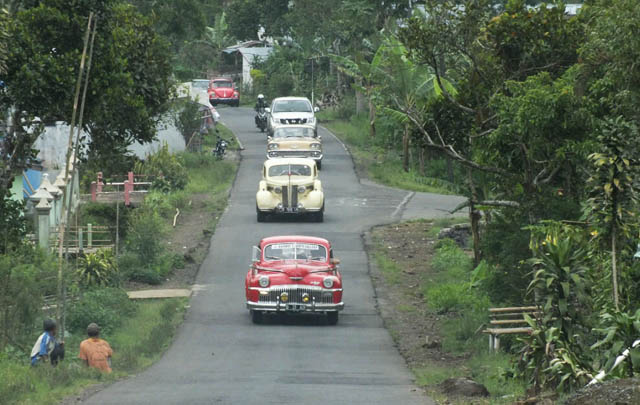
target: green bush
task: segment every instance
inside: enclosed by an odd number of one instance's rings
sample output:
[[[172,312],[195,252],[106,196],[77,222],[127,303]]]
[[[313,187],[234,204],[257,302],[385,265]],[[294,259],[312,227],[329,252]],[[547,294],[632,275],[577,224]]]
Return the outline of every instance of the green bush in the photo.
[[[130,221],[130,226],[127,237],[125,241],[125,247],[127,252],[135,254],[138,258],[140,263],[152,264],[156,262],[160,256],[164,251],[164,247],[162,244],[162,238],[165,234],[165,225],[158,213],[154,211],[153,207],[147,206],[142,206],[135,211],[131,216]]]
[[[171,154],[168,149],[166,142],[155,154],[148,156],[147,160],[143,162],[135,162],[134,171],[137,174],[152,176],[153,188],[165,192],[184,189],[188,181],[188,173],[179,155]]]
[[[124,317],[130,316],[135,310],[135,304],[132,303],[124,290],[116,288],[102,288],[89,291],[83,294],[80,299],[72,304],[68,313],[68,325],[71,330],[77,332],[83,332],[89,323],[94,322],[101,326],[102,331],[106,334],[118,327],[122,321]]]
[[[473,309],[477,307],[482,307],[486,311],[489,305],[489,301],[471,289],[469,283],[465,282],[446,282],[428,286],[425,290],[425,298],[428,305],[431,309],[439,313],[458,312]]]
[[[452,239],[443,239],[437,243],[436,248],[437,249],[431,264],[433,269],[438,272],[445,273],[453,278],[461,276],[463,280],[467,280],[472,269],[472,260]]]
[[[118,265],[111,249],[101,249],[93,253],[86,254],[78,260],[78,267],[76,273],[79,282],[85,287],[117,285],[119,281]]]
[[[34,390],[35,384],[33,376],[30,372],[29,366],[21,365],[6,358],[6,355],[0,352],[0,397],[3,401],[3,403],[11,403],[18,399],[17,394]]]

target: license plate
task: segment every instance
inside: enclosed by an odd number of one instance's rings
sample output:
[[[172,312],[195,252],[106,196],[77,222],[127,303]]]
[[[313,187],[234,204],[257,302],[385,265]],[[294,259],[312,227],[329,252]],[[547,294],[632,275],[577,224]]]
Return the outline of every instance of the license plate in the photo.
[[[297,312],[302,311],[305,309],[305,305],[299,304],[287,304],[287,311],[293,311]]]

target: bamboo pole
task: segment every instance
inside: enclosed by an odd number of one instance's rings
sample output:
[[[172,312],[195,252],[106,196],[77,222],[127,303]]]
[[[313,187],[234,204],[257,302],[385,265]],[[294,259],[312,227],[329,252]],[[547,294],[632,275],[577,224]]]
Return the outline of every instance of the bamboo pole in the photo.
[[[63,317],[64,293],[63,270],[63,256],[65,228],[67,220],[69,207],[66,206],[71,204],[72,193],[67,192],[73,188],[73,181],[63,188],[62,213],[59,229],[58,263],[57,286],[58,295],[56,309],[56,315],[59,325],[59,332],[64,340],[64,321]],[[82,80],[89,41],[89,36],[93,19],[93,11],[88,16],[87,28],[85,33],[83,49],[74,96],[74,100],[66,158],[65,173],[64,181],[68,181],[69,175],[69,170],[73,148],[73,137],[76,120]],[[67,204],[67,194],[69,194],[69,200]]]

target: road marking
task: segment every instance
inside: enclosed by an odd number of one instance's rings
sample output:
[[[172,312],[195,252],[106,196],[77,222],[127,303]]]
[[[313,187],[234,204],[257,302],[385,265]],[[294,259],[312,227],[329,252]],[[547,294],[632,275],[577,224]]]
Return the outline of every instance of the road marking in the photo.
[[[401,212],[406,206],[411,199],[415,194],[415,192],[409,192],[404,198],[401,202],[396,208],[392,214],[393,219],[394,218],[398,217]]]

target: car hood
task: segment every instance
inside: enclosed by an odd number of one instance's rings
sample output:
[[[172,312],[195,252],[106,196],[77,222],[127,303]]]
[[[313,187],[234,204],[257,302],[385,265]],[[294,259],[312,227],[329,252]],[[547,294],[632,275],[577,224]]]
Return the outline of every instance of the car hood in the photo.
[[[314,180],[312,177],[290,176],[275,176],[273,177],[269,177],[266,181],[268,185],[275,186],[286,186],[291,185],[293,186],[314,184]]]
[[[314,117],[314,113],[310,112],[277,112],[271,114],[273,118],[278,120],[283,119],[297,119],[304,118],[308,119]]]
[[[233,95],[235,90],[232,88],[215,88],[210,91],[210,96],[214,96],[220,98],[231,98]]]
[[[280,262],[264,263],[260,266],[260,271],[269,274],[270,282],[270,286],[298,284],[316,286],[322,286],[323,279],[328,276],[335,276],[334,271],[327,263],[299,261],[284,261]],[[338,275],[335,287],[339,288],[341,283]],[[272,268],[273,272],[268,271]]]

